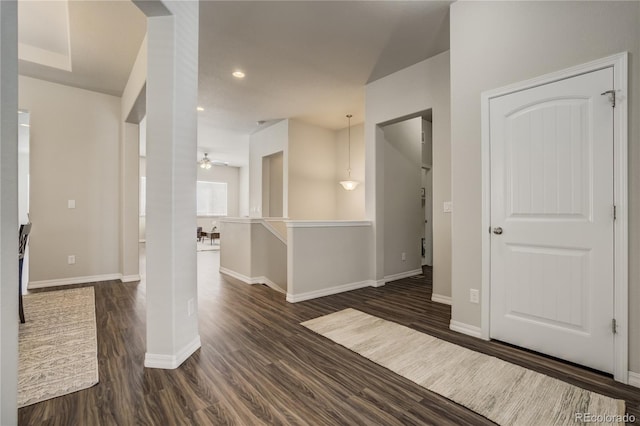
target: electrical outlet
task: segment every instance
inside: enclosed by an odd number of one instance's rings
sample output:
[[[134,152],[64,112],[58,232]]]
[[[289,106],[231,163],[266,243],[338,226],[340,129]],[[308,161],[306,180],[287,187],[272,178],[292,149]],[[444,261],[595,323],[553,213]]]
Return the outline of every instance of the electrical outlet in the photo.
[[[194,314],[195,310],[195,302],[193,298],[188,300],[188,315],[191,316]]]
[[[470,302],[473,303],[478,304],[479,302],[479,290],[477,289],[470,289]]]
[[[404,251],[401,255],[401,259],[402,261],[406,261],[406,254]]]
[[[68,264],[71,265],[76,263],[76,260],[75,255],[69,255],[68,258]]]

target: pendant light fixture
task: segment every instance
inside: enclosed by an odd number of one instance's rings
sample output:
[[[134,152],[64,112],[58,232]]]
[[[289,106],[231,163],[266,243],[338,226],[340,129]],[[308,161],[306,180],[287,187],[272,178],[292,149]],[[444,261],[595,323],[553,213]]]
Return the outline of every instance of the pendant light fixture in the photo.
[[[351,180],[351,166],[350,162],[351,154],[351,122],[352,114],[347,114],[346,116],[348,119],[348,170],[347,168],[348,174],[348,180],[341,181],[339,182],[345,190],[352,191],[358,186],[359,182]]]
[[[201,168],[206,169],[206,170],[211,169],[212,165],[211,161],[208,157],[208,153],[204,153],[204,155],[203,159],[199,161],[199,164]]]

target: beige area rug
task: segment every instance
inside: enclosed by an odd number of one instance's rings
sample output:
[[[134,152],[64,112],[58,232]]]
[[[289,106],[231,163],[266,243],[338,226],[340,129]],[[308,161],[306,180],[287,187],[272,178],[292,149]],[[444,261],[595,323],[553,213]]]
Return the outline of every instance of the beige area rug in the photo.
[[[476,352],[395,323],[378,318],[353,309],[347,309],[302,323],[307,328],[430,390],[470,409],[501,425],[565,425],[578,424],[576,413],[588,413],[603,421],[598,424],[621,424],[625,412],[624,401],[614,399],[592,392],[482,353]]]
[[[96,324],[94,287],[86,287],[67,290],[29,294],[24,296],[25,324],[20,324],[19,335],[18,406],[21,407],[91,387],[98,382],[98,370]]]
[[[208,240],[203,242],[198,241],[197,244],[197,251],[219,251],[220,249],[220,244],[215,242],[214,241],[213,246]]]

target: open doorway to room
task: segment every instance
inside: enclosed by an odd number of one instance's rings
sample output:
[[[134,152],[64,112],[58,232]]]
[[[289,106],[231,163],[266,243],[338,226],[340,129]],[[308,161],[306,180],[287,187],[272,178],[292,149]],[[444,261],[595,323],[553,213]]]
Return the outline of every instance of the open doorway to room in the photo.
[[[384,239],[385,243],[384,272],[385,280],[396,279],[423,274],[430,279],[432,275],[433,257],[433,223],[432,128],[432,109],[421,112],[386,123],[381,126],[385,141],[384,152]]]
[[[30,190],[29,179],[30,173],[29,169],[30,165],[30,113],[26,110],[18,110],[18,206],[19,224],[23,225],[30,222],[29,214],[30,196]],[[29,246],[27,242],[24,253],[20,253],[22,257],[21,270],[21,277],[22,283],[21,290],[25,293],[29,279]]]
[[[422,186],[421,190],[422,204],[421,202],[424,215],[424,225],[422,241],[422,266],[433,267],[433,194],[432,153],[432,117],[431,110],[421,117],[422,128],[421,143],[421,151],[422,157],[421,172]]]

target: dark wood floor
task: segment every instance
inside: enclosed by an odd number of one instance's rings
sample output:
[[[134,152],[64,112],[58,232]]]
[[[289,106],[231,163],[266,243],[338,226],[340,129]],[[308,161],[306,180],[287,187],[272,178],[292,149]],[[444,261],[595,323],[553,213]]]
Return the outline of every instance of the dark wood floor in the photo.
[[[217,252],[199,252],[199,321],[202,347],[177,370],[144,369],[143,364],[145,349],[145,312],[144,283],[104,283],[95,285],[97,317],[100,383],[92,388],[19,409],[20,425],[212,425],[225,424],[254,425],[267,424],[354,425],[493,424],[486,419],[399,376],[300,326],[300,322],[349,307],[396,322],[438,337],[509,361],[603,394],[627,400],[628,412],[640,417],[640,389],[618,384],[604,375],[495,342],[484,342],[449,330],[450,307],[430,301],[431,289],[429,271],[420,279],[410,278],[390,283],[380,288],[368,288],[296,304],[287,303],[282,295],[262,285],[249,286],[217,274]]]

